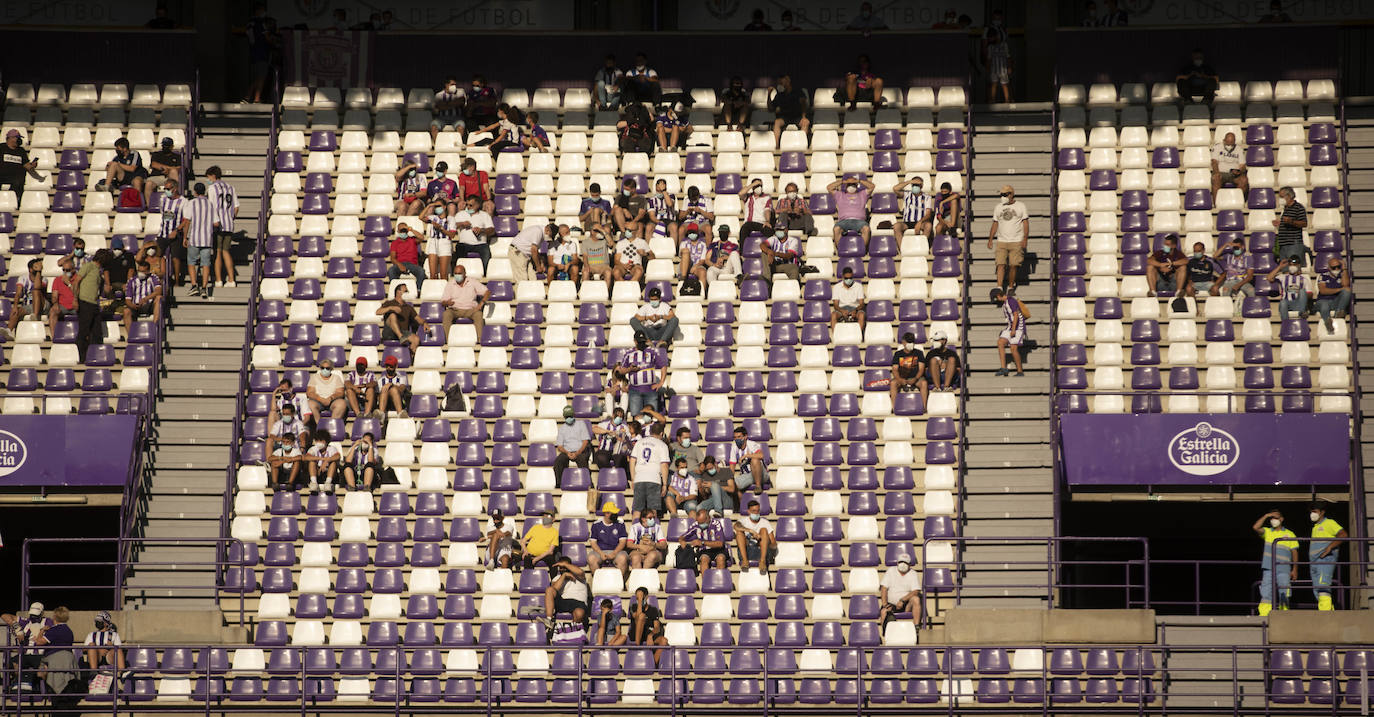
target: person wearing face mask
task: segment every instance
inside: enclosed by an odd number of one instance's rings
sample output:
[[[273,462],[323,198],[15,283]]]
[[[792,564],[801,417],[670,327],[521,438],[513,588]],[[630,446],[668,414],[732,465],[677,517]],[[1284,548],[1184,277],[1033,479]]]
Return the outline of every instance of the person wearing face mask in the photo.
[[[1149,287],[1148,296],[1154,297],[1161,291],[1173,293],[1177,292],[1180,278],[1187,263],[1187,258],[1178,247],[1178,234],[1171,233],[1164,238],[1162,248],[1156,250],[1147,257],[1147,280]]]
[[[1220,80],[1219,75],[1210,65],[1206,64],[1203,51],[1200,47],[1192,50],[1190,62],[1184,65],[1176,75],[1177,91],[1181,102],[1194,103],[1200,98],[1208,105],[1214,101]]]
[[[867,212],[869,198],[875,187],[871,181],[855,176],[839,178],[826,187],[827,191],[831,193],[835,209],[835,219],[832,237],[837,246],[843,234],[861,234],[866,252],[870,231]]]
[[[1253,284],[1254,270],[1251,256],[1246,254],[1242,240],[1236,240],[1220,246],[1213,257],[1221,266],[1223,271],[1222,281],[1214,282],[1210,291],[1211,295],[1234,297],[1239,294],[1250,297],[1256,295]],[[1241,301],[1234,301],[1234,316],[1240,316]]]
[[[625,353],[614,372],[627,379],[629,386],[628,415],[638,415],[644,407],[659,408],[661,399],[661,390],[666,381],[667,356],[665,349],[650,345],[648,334],[638,329],[635,334],[635,349]],[[642,308],[631,321],[651,322],[662,320],[662,342],[671,341],[672,335],[669,330],[676,330],[676,316],[660,302],[656,307],[652,298],[648,305]],[[650,313],[642,313],[646,307]]]
[[[698,575],[704,574],[707,569],[713,567],[722,569],[728,567],[730,560],[729,552],[727,548],[728,532],[724,522],[712,519],[707,510],[699,509],[693,516],[694,520],[680,538],[678,542],[679,547],[688,547],[692,549],[695,565]],[[679,567],[692,567],[692,565],[679,565]]]
[[[956,351],[948,346],[948,339],[944,331],[936,330],[931,337],[931,348],[926,354],[926,362],[931,386],[937,391],[954,391],[961,377],[961,371],[959,355]]]
[[[135,272],[135,263],[133,253],[128,251],[123,238],[116,236],[110,240],[110,249],[101,265],[105,275],[104,279],[107,292],[123,291],[126,284]]]
[[[151,273],[160,277],[167,277],[165,260],[157,241],[153,239],[146,239],[134,255],[135,266],[142,261],[146,261],[150,268]]]
[[[612,209],[611,202],[602,196],[600,184],[593,181],[589,186],[589,196],[582,199],[578,211],[578,218],[584,230],[590,232],[612,222]]]
[[[340,469],[342,454],[338,445],[330,440],[329,434],[323,430],[317,430],[313,436],[313,443],[307,450],[303,459],[309,475],[308,490],[313,494],[318,494],[321,490],[328,495],[333,493],[335,479]],[[322,478],[323,486],[319,485]]]
[[[900,246],[908,230],[919,236],[929,236],[934,216],[934,208],[933,197],[924,193],[924,178],[920,176],[913,176],[895,185],[892,190],[899,195],[901,202],[901,214],[893,228]]]
[[[1221,141],[1213,145],[1210,164],[1212,195],[1214,201],[1222,187],[1238,187],[1244,195],[1248,195],[1249,186],[1246,167],[1244,163],[1245,148],[1237,143],[1235,132],[1227,132]]]
[[[1024,344],[1027,331],[1027,323],[1030,317],[1030,312],[1026,305],[1010,293],[1000,287],[993,290],[993,302],[1000,305],[1006,323],[1005,327],[999,334],[997,342],[1000,368],[996,373],[997,376],[1005,376],[1010,373],[1007,367],[1007,354],[1009,349],[1014,361],[1016,376],[1020,377],[1024,375],[1023,371],[1021,346]]]
[[[681,101],[665,106],[659,111],[655,122],[659,149],[664,151],[671,150],[676,150],[684,146],[686,139],[693,132],[686,115],[687,110]]]
[[[608,54],[604,59],[602,67],[597,71],[594,82],[597,101],[597,109],[605,111],[615,111],[621,106],[621,90],[624,72],[618,68],[616,57],[612,54]]]
[[[387,274],[389,280],[394,281],[400,278],[403,272],[413,276],[418,286],[427,279],[424,269],[420,264],[420,252],[421,246],[420,239],[416,232],[410,225],[400,224],[397,228],[396,236],[390,240],[387,261]]]
[[[946,234],[957,237],[960,233],[960,220],[962,213],[962,194],[953,190],[951,182],[943,182],[932,200],[934,207],[934,230],[935,235]]]
[[[614,268],[614,280],[639,282],[643,279],[646,262],[655,257],[650,249],[647,241],[636,232],[635,226],[632,222],[621,234],[615,245]]]
[[[685,426],[677,430],[674,442],[668,444],[674,461],[680,458],[686,460],[686,469],[693,473],[699,472],[701,463],[705,456],[704,448],[698,441],[694,441],[691,437],[691,429]]]
[[[468,142],[467,146],[488,146],[494,160],[503,151],[508,148],[523,148],[521,144],[521,129],[526,120],[522,112],[505,102],[498,104],[496,110],[497,120],[489,125],[479,127],[474,130],[475,134],[494,133],[494,135],[483,139]]]
[[[556,280],[570,280],[574,282],[581,282],[581,266],[579,260],[580,242],[570,234],[567,225],[560,227],[549,223],[551,231],[545,252],[546,256],[546,286]]]
[[[496,108],[499,103],[496,93],[481,74],[474,74],[471,83],[465,90],[466,99],[463,111],[466,127],[484,126],[496,122]]]
[[[528,528],[521,541],[524,567],[529,570],[538,567],[552,567],[560,558],[558,550],[561,539],[553,514],[547,510],[539,514],[537,523]]]
[[[365,490],[371,492],[378,485],[377,476],[384,467],[372,432],[366,432],[363,436],[354,442],[343,457],[345,486],[351,490]]]
[[[704,286],[707,281],[710,265],[710,243],[705,232],[695,224],[689,224],[686,228],[684,239],[681,244],[681,249],[679,257],[679,279],[683,281],[685,286],[689,285],[687,281],[688,277],[694,277],[700,286]]]
[[[418,216],[427,204],[427,184],[416,162],[406,162],[393,174],[397,186],[394,210],[397,216]]]
[[[655,181],[654,191],[646,197],[648,217],[654,224],[651,229],[653,236],[674,237],[678,236],[677,211],[677,199],[675,195],[667,191],[667,182],[661,178]]]
[[[619,468],[627,471],[630,446],[637,438],[626,421],[624,408],[616,407],[605,419],[591,427],[591,432],[596,443],[594,454],[595,462],[599,469]]]
[[[96,670],[104,666],[112,667],[121,673],[125,668],[125,659],[121,647],[122,641],[109,612],[101,609],[96,615],[94,621],[94,630],[87,635],[83,643],[82,659],[87,669]]]
[[[413,305],[406,299],[411,287],[404,283],[400,283],[395,286],[392,298],[381,303],[375,312],[382,322],[382,337],[384,341],[398,341],[408,346],[412,356],[417,352],[421,341],[420,336],[428,331],[428,326]]]
[[[929,383],[926,374],[927,368],[925,355],[917,345],[915,334],[907,331],[902,337],[902,343],[893,354],[891,376],[889,387],[892,403],[896,404],[898,395],[903,389],[915,388],[920,392],[923,406],[927,403]]]
[[[513,562],[519,562],[521,546],[516,537],[520,532],[519,522],[513,519],[507,519],[499,509],[492,509],[485,532],[488,542],[486,564],[487,569],[510,569]]]
[[[151,209],[153,205],[153,200],[157,193],[168,181],[175,182],[180,179],[181,163],[181,153],[173,150],[175,141],[170,137],[164,137],[160,143],[160,149],[150,154],[149,167],[150,171],[148,180],[145,184],[145,204]]]
[[[932,30],[952,30],[960,28],[957,22],[957,11],[952,8],[946,10],[942,20],[930,26]]]
[[[583,280],[600,280],[604,282],[609,290],[613,282],[614,273],[611,253],[613,248],[606,238],[607,230],[599,227],[591,230],[579,243],[581,254],[579,260],[583,268]]]
[[[1275,258],[1281,260],[1286,258],[1301,266],[1305,266],[1308,252],[1303,239],[1303,230],[1308,228],[1307,211],[1303,204],[1297,201],[1295,191],[1290,187],[1285,186],[1279,189],[1278,196],[1283,203],[1281,216],[1272,223],[1276,227],[1275,248]]]
[[[466,127],[463,114],[466,106],[466,94],[455,76],[449,76],[446,80],[444,86],[435,92],[433,104],[433,116],[429,130],[432,142],[437,139],[439,131],[454,130],[465,134]]]
[[[861,333],[866,329],[866,306],[863,287],[855,278],[853,268],[846,265],[842,270],[842,277],[832,288],[830,328],[832,336],[838,323],[843,322],[857,322]]]
[[[679,456],[674,459],[668,485],[668,489],[664,498],[667,508],[667,514],[676,514],[680,508],[689,512],[694,512],[698,506],[698,476],[696,472],[689,470],[686,457]]]
[[[0,147],[0,185],[8,185],[15,195],[22,198],[27,176],[35,171],[38,161],[30,158],[29,153],[22,145],[22,139],[20,131],[16,129],[9,129],[6,133],[4,142]]]
[[[778,77],[776,84],[770,89],[767,104],[768,110],[774,113],[773,131],[776,149],[780,147],[781,134],[786,127],[793,125],[809,137],[811,125],[808,115],[811,107],[810,98],[804,90],[793,85],[790,75],[785,74]]]
[[[738,284],[743,280],[741,264],[740,249],[738,244],[730,239],[730,226],[720,226],[718,230],[718,238],[709,245],[708,254],[710,263],[706,271],[706,283],[718,280],[734,281]]]
[[[1310,277],[1303,273],[1301,267],[1294,261],[1284,258],[1266,275],[1267,281],[1278,284],[1279,292],[1279,304],[1278,308],[1281,319],[1287,320],[1292,312],[1305,319],[1309,316],[1310,296],[1313,290],[1313,285]]]
[[[376,373],[369,369],[369,363],[366,357],[358,356],[354,364],[355,368],[347,377],[345,383],[346,399],[354,415],[360,417],[370,415],[376,410],[379,389],[376,379]]]
[[[1322,318],[1323,324],[1328,334],[1335,332],[1332,317],[1345,319],[1352,299],[1351,286],[1351,277],[1342,260],[1332,255],[1317,276],[1315,301],[1316,307]]]
[[[14,305],[10,311],[6,339],[11,338],[20,321],[25,318],[31,318],[36,321],[40,320],[48,304],[47,294],[44,288],[42,276],[43,259],[30,259],[27,265],[27,272],[20,275],[15,284],[14,295]]]
[[[734,480],[735,486],[734,494],[735,504],[739,504],[740,493],[757,485],[760,492],[767,488],[767,465],[762,444],[749,438],[747,429],[742,425],[735,428],[733,435],[734,440],[728,447],[726,463],[735,474]]]
[[[298,411],[294,403],[287,403],[281,407],[280,412],[275,421],[271,421],[266,438],[266,452],[270,455],[275,454],[276,448],[289,437],[297,445],[306,445],[309,441],[310,434]]]
[[[444,307],[443,320],[446,337],[453,323],[460,319],[467,319],[471,321],[478,336],[481,336],[484,326],[483,310],[490,296],[488,289],[479,280],[467,278],[466,268],[460,265],[456,270],[451,281],[446,284],[439,303]]]
[[[1213,259],[1205,254],[1204,245],[1200,242],[1195,242],[1192,249],[1192,254],[1188,259],[1186,265],[1185,283],[1181,294],[1188,297],[1196,297],[1198,292],[1212,293],[1213,286],[1218,284],[1218,274],[1217,267]],[[1201,302],[1197,302],[1196,309],[1200,316],[1201,308]]]
[[[1319,611],[1332,611],[1334,607],[1331,593],[1339,560],[1340,545],[1349,540],[1349,534],[1338,522],[1327,516],[1325,504],[1315,503],[1310,506],[1309,517],[1313,524],[1311,532],[1311,541],[1308,546],[1310,565],[1309,569],[1315,597]]]
[[[769,565],[776,557],[776,545],[771,522],[762,516],[759,500],[750,500],[747,505],[745,514],[740,517],[736,526],[735,535],[738,551],[742,559],[741,570],[747,570],[757,561],[760,573],[767,576]]]
[[[776,226],[781,223],[788,231],[800,231],[805,236],[814,236],[816,232],[808,198],[800,193],[796,182],[788,182],[784,189],[784,193],[772,202],[772,216],[773,222],[768,226]],[[759,231],[767,231],[766,228]]]
[[[620,510],[616,503],[607,500],[600,508],[602,520],[593,522],[590,528],[587,559],[587,569],[593,573],[599,568],[613,566],[622,572],[622,579],[628,578],[629,567],[628,540],[628,529],[618,518]]]
[[[1009,87],[1013,65],[1010,53],[1009,36],[1005,27],[1003,15],[1000,10],[994,10],[989,24],[984,30],[982,40],[982,51],[983,65],[987,68],[988,102],[995,102],[998,88],[1002,93],[1002,102],[1011,103]]]
[[[676,239],[680,242],[686,239],[687,227],[691,224],[696,224],[700,232],[704,235],[709,235],[715,218],[712,200],[704,195],[698,186],[690,186],[688,190],[681,209],[678,213],[679,228]]]
[[[734,76],[727,87],[722,91],[719,98],[723,109],[723,119],[727,130],[744,131],[749,125],[752,103],[750,94],[744,87],[742,77]]]
[[[319,369],[308,381],[306,391],[306,398],[310,416],[307,421],[312,424],[322,417],[327,408],[331,417],[343,419],[346,415],[347,405],[345,397],[344,379],[341,373],[334,371],[333,363],[328,359],[322,359],[319,365]]]
[[[1000,191],[1001,201],[993,211],[993,219],[987,243],[987,249],[995,249],[995,265],[997,285],[1007,290],[1016,284],[1018,271],[1024,260],[1030,232],[1028,210],[1024,204],[1016,199],[1014,189],[1009,185],[1003,185]]]
[[[775,216],[773,206],[773,199],[766,191],[761,180],[755,178],[740,194],[743,212],[742,223],[740,227],[741,235],[747,237],[753,234],[765,234],[775,222]]]
[[[655,568],[663,562],[667,550],[666,529],[663,523],[659,521],[656,511],[647,510],[630,526],[629,535],[630,565],[632,569]]]
[[[56,336],[58,324],[63,318],[77,316],[77,308],[75,270],[71,257],[62,257],[58,263],[60,274],[52,279],[48,288],[48,293],[51,303],[48,314],[49,335]]]
[[[1291,582],[1297,578],[1296,558],[1299,544],[1294,533],[1285,527],[1282,513],[1276,509],[1262,515],[1252,526],[1252,530],[1265,542],[1261,560],[1260,599],[1257,613],[1262,617],[1267,616],[1276,605],[1279,610],[1287,610],[1291,593]]]
[[[400,371],[398,366],[399,362],[395,355],[387,355],[382,362],[384,372],[377,377],[379,400],[378,411],[384,416],[391,410],[395,410],[400,418],[409,418],[406,409],[409,404],[411,393],[406,375]]]
[[[697,476],[696,509],[722,513],[726,510],[733,510],[737,504],[735,497],[739,492],[734,480],[734,473],[729,467],[718,462],[714,456],[707,454],[703,459]]]
[[[449,175],[449,167],[446,161],[439,161],[434,168],[434,177],[425,184],[424,191],[424,197],[428,203],[425,208],[426,212],[436,205],[446,206],[460,195],[457,183],[454,178]],[[417,175],[419,174],[417,166]]]
[[[175,282],[177,286],[183,285],[187,253],[180,236],[183,211],[187,200],[180,195],[178,182],[168,179],[159,190],[160,197],[159,202],[160,221],[155,243],[162,256],[171,260],[171,270],[169,280]],[[81,248],[84,254],[84,242],[81,242]],[[158,270],[158,275],[163,275],[164,271]]]
[[[465,202],[467,197],[476,196],[479,201],[481,210],[490,216],[494,211],[494,201],[488,173],[478,169],[475,159],[468,157],[463,160],[460,171],[456,177],[457,189],[454,195],[455,199],[461,197]],[[457,207],[453,210],[457,212],[462,207]]]
[[[51,617],[44,618],[45,606],[40,602],[31,602],[27,614],[22,615],[6,613],[0,616],[0,621],[8,626],[9,645],[18,646],[33,646],[38,644],[41,636],[56,625],[56,621]],[[25,682],[20,689],[36,691],[37,687],[29,682],[35,678],[45,651],[30,647],[15,656],[6,656],[9,667],[22,666]]]
[[[563,408],[563,422],[558,426],[554,443],[557,454],[553,463],[553,470],[557,486],[561,488],[565,471],[572,465],[585,469],[589,468],[592,436],[587,423],[576,418],[574,410],[570,405]]]
[[[780,223],[768,239],[759,245],[762,256],[762,276],[771,288],[775,275],[780,274],[794,281],[800,281],[803,249],[800,237],[787,231]]]
[[[552,582],[545,592],[545,613],[550,619],[560,614],[569,614],[573,623],[585,627],[590,605],[590,588],[586,580],[587,575],[585,570],[566,559],[559,559],[551,565]],[[564,644],[576,644],[563,641],[555,637],[552,641],[553,645]],[[581,640],[585,640],[585,635],[578,636]]]
[[[911,613],[913,621],[919,625],[922,612],[922,600],[919,573],[913,569],[909,558],[902,554],[895,565],[887,569],[880,583],[880,622],[884,629],[897,613]]]
[[[482,210],[480,197],[469,195],[465,201],[466,211],[456,216],[454,225],[457,229],[455,255],[461,250],[466,256],[477,255],[481,261],[484,275],[491,259],[491,242],[495,241],[496,231],[490,213]]]
[[[648,510],[659,512],[663,510],[669,475],[670,455],[667,444],[663,440],[663,427],[661,423],[652,423],[650,429],[650,435],[639,439],[632,445],[629,462],[633,486],[633,496],[632,511],[637,516]]]
[[[644,105],[638,101],[627,101],[622,110],[616,126],[619,140],[619,146],[622,153],[635,152],[649,153],[653,151],[655,134],[654,120]]]
[[[836,102],[847,102],[849,111],[855,111],[858,102],[872,102],[874,110],[882,108],[884,104],[883,90],[884,80],[872,71],[870,58],[865,54],[860,54],[857,59],[857,67],[846,74],[846,84],[844,88],[836,92]],[[881,19],[874,15],[869,16],[881,23]],[[885,23],[881,28],[874,29],[886,29]]]
[[[655,105],[659,103],[661,95],[661,85],[658,73],[647,65],[647,56],[641,52],[635,55],[633,66],[624,74],[622,95],[625,104],[647,102]]]
[[[122,317],[126,335],[130,335],[133,321],[140,318],[154,318],[160,316],[163,291],[161,278],[152,272],[148,263],[144,261],[137,264],[135,276],[127,282],[125,289],[125,298],[122,311]]]

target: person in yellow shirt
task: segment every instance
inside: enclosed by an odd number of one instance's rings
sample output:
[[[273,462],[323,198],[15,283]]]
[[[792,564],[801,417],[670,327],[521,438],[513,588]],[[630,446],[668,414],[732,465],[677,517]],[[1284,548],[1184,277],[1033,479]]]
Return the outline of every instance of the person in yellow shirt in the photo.
[[[1287,610],[1291,589],[1291,582],[1297,578],[1296,556],[1298,545],[1295,534],[1283,526],[1283,514],[1277,510],[1272,510],[1259,518],[1251,527],[1264,542],[1258,611],[1259,616],[1267,616],[1277,603],[1279,610]]]
[[[524,558],[524,565],[527,569],[538,566],[551,567],[558,559],[557,549],[560,543],[560,537],[558,528],[555,524],[553,514],[546,511],[541,515],[538,523],[527,530],[522,540],[522,546]]]
[[[1310,575],[1319,611],[1330,611],[1334,609],[1332,597],[1332,585],[1339,559],[1339,545],[1349,537],[1347,531],[1336,521],[1326,516],[1325,506],[1315,502],[1310,508],[1309,516],[1313,524],[1311,535],[1312,540],[1309,544]]]

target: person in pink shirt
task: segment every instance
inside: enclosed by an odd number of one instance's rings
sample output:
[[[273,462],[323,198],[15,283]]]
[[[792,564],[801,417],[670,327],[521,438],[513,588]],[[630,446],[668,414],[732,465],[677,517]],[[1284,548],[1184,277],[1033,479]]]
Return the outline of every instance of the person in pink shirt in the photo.
[[[443,321],[446,337],[451,326],[457,319],[464,318],[471,320],[480,339],[484,325],[483,308],[489,296],[489,292],[481,282],[467,279],[465,268],[460,264],[455,270],[451,281],[445,286],[440,302],[444,308]]]
[[[870,233],[867,216],[868,200],[876,185],[866,179],[851,176],[839,179],[827,186],[827,190],[832,195],[836,213],[833,231],[833,239],[837,246],[842,235],[856,233],[861,234],[866,252]]]

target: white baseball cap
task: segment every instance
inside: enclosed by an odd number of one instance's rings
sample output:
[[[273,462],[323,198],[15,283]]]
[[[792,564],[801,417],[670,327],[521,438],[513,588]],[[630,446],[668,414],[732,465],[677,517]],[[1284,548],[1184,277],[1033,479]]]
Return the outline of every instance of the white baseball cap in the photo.
[[[945,331],[941,330],[938,330],[933,333],[931,338],[932,342],[944,340],[947,341],[947,336]]]
[[[44,605],[40,602],[34,601],[29,608],[29,614],[32,616],[40,616],[44,611]]]

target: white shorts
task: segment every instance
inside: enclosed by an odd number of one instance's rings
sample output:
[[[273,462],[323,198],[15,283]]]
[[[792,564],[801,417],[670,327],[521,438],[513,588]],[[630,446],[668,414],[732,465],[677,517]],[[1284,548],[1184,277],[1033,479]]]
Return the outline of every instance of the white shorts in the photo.
[[[999,339],[1006,339],[1009,345],[1018,346],[1023,343],[1025,336],[1025,329],[1023,328],[1013,332],[1004,328],[999,334]]]
[[[443,257],[450,257],[452,254],[452,240],[445,238],[430,237],[426,241],[424,250],[427,255]]]

